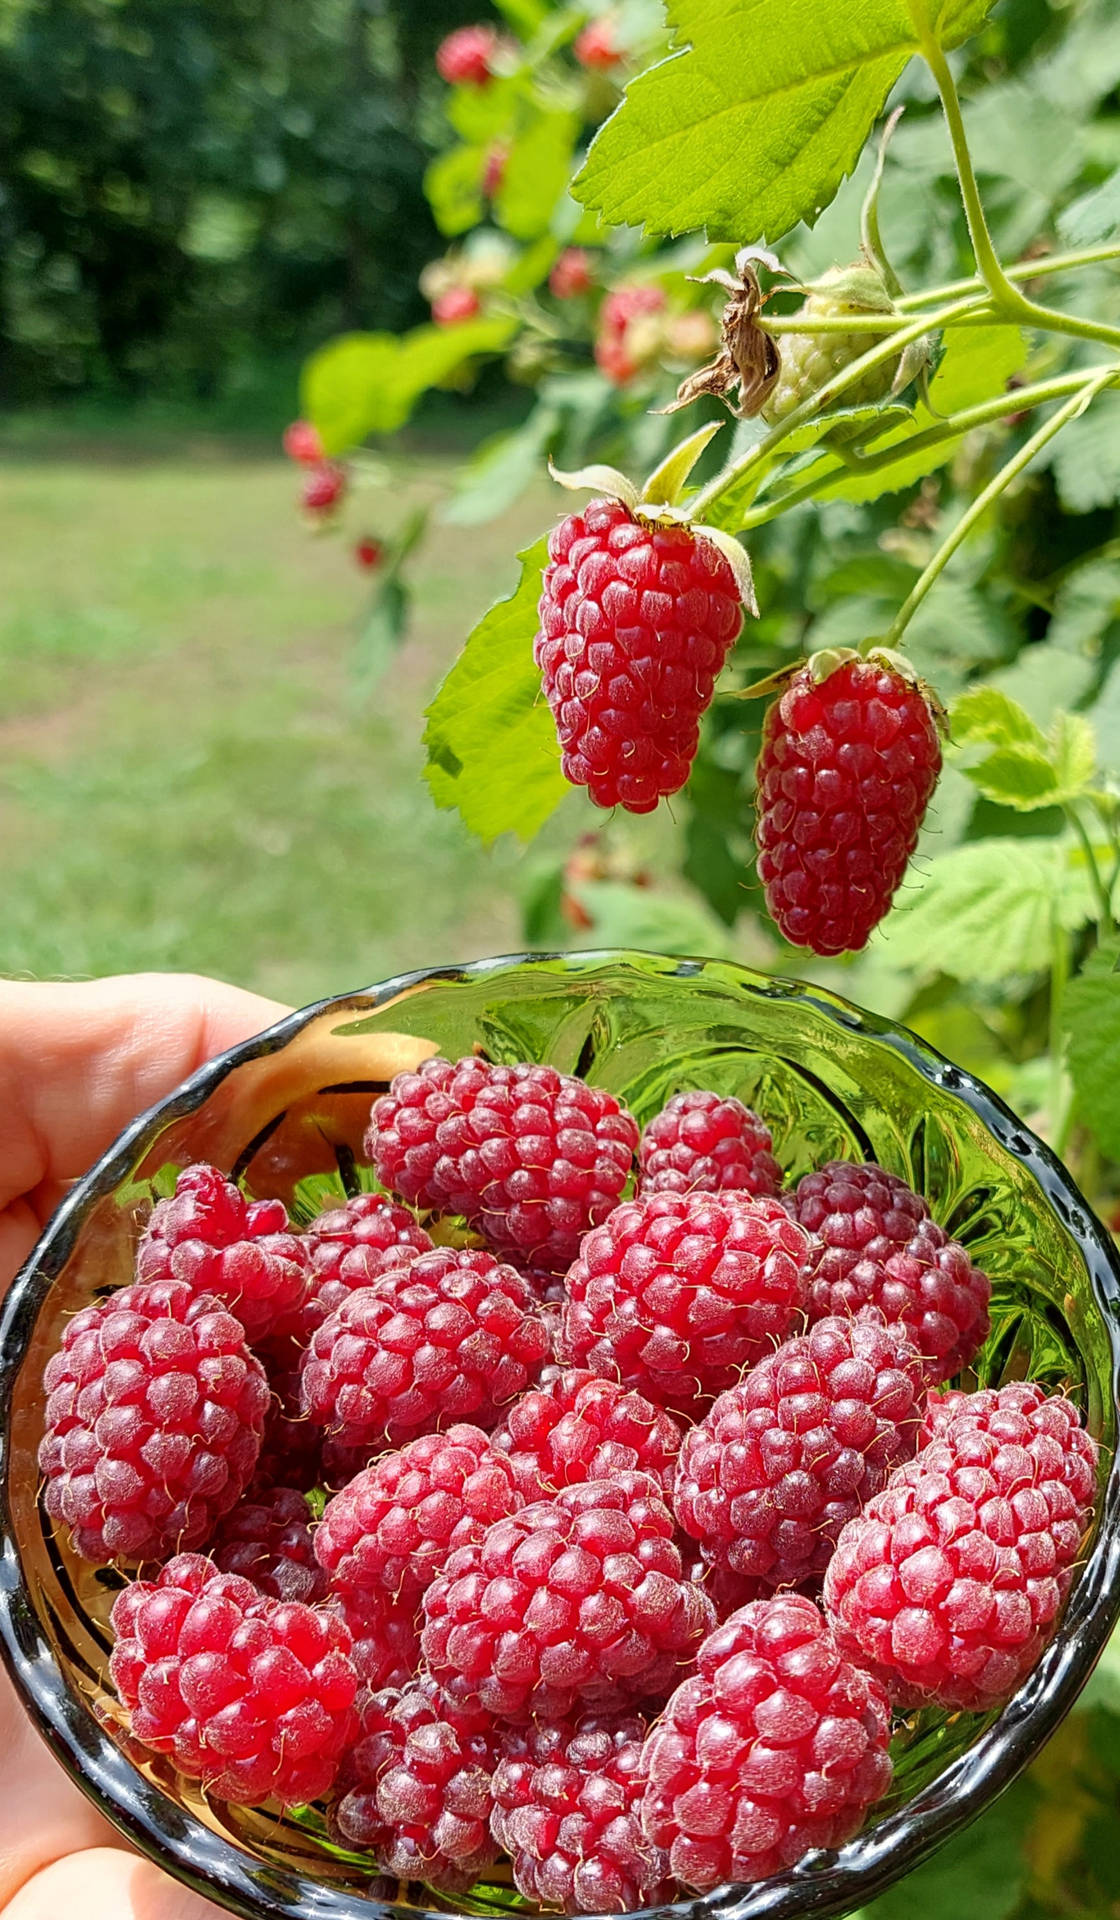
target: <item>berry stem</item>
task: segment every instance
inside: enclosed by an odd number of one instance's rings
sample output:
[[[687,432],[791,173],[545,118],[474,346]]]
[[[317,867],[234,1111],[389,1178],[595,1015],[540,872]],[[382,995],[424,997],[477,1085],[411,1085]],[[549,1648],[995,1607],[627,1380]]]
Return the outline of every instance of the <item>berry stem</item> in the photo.
[[[759,442],[736,460],[730,462],[689,502],[695,521],[711,518],[710,509],[726,491],[741,481],[757,466],[762,466],[785,440],[800,427],[815,418],[821,407],[821,393],[808,396]],[[960,300],[905,325],[835,374],[828,383],[826,404],[830,405],[850,386],[861,379],[867,371],[896,357],[905,346],[949,324],[960,316],[981,310],[987,302],[974,296]]]
[[[1091,839],[1075,803],[1068,802],[1063,805],[1063,811],[1079,842],[1084,854],[1091,886],[1097,902],[1101,926],[1107,935],[1114,931],[1110,894],[1105,884]]]
[[[1074,250],[1032,259],[1025,259],[1007,266],[1003,270],[1007,279],[1011,281],[1044,277],[1120,258],[1120,242],[1112,242],[1085,249]],[[970,293],[984,291],[983,282],[976,277],[945,283],[900,296],[896,303],[900,310],[907,311]]]
[[[1079,392],[1097,375],[1115,371],[1108,366],[1064,374],[1011,392],[1005,392],[949,416],[934,427],[855,460],[849,454],[845,461],[805,480],[802,486],[780,495],[745,514],[740,532],[752,529],[852,478],[853,470],[861,475],[885,469],[897,461],[931,450],[974,429]]]
[[[923,0],[910,0],[910,12],[918,29],[921,51],[938,87],[954,153],[960,189],[979,274],[989,292],[994,307],[1004,319],[1047,331],[1068,333],[1120,348],[1120,329],[1099,322],[1062,313],[1032,301],[1014,285],[997,256],[985,216],[967,140],[959,98],[949,64],[926,19]]]
[[[1030,463],[1038,452],[1071,420],[1085,410],[1097,393],[1120,378],[1120,367],[1101,369],[1037,429],[976,497],[930,560],[903,604],[882,643],[889,647],[897,646],[905,629],[949,560],[990,506]]]

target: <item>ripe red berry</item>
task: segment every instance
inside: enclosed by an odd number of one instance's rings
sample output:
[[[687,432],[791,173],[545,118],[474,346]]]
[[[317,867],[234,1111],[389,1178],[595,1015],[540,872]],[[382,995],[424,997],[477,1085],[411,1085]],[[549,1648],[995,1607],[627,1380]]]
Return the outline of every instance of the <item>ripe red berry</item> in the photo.
[[[452,287],[437,295],[431,302],[432,320],[439,327],[452,327],[477,316],[482,308],[478,293],[472,287],[461,285]]]
[[[661,287],[649,283],[618,287],[607,294],[600,309],[594,353],[596,363],[603,374],[616,385],[628,385],[644,367],[657,357],[661,342],[661,329],[654,317],[663,311],[666,295]]]
[[[614,38],[614,23],[605,18],[587,24],[576,37],[573,46],[573,53],[577,62],[587,70],[609,71],[622,63],[625,57]]]
[[[933,1383],[952,1377],[972,1361],[987,1335],[990,1286],[987,1276],[971,1262],[966,1249],[931,1220],[926,1202],[897,1177],[874,1165],[831,1162],[803,1177],[790,1198],[790,1210],[811,1237],[806,1304],[810,1319],[855,1312],[867,1304],[881,1308],[886,1318],[904,1323],[926,1363],[928,1379]]]
[[[301,501],[305,510],[313,514],[327,514],[339,504],[347,488],[347,475],[345,469],[336,462],[324,461],[308,471],[301,493]]]
[[[649,1780],[641,1814],[647,1839],[668,1852],[670,1872],[686,1886],[704,1892],[727,1882],[756,1882],[793,1865],[810,1849],[837,1847],[859,1830],[868,1808],[882,1796],[891,1778],[889,1702],[879,1683],[843,1657],[816,1606],[805,1596],[784,1593],[745,1606],[715,1631],[699,1650],[696,1675],[681,1684],[646,1743],[643,1766]]]
[[[297,419],[286,428],[282,437],[283,448],[288,457],[301,464],[315,466],[324,459],[324,451],[318,430],[309,422]]]
[[[629,1177],[638,1140],[637,1124],[613,1096],[543,1065],[494,1066],[470,1057],[455,1064],[438,1057],[426,1061],[418,1072],[397,1074],[387,1094],[374,1103],[364,1146],[382,1181],[412,1205],[463,1214],[499,1253],[529,1267],[561,1272],[575,1256],[582,1233],[609,1214]]]
[[[155,1581],[135,1581],[116,1597],[111,1618],[115,1644],[110,1663],[110,1678],[130,1714],[132,1736],[154,1752],[168,1754],[182,1773],[202,1781],[208,1792],[235,1805],[253,1805],[271,1798],[286,1806],[317,1800],[329,1787],[354,1733],[357,1683],[347,1630],[335,1614],[296,1603],[281,1603],[263,1596],[249,1580],[217,1570],[207,1558],[182,1553],[168,1562]]]
[[[174,1282],[122,1289],[77,1313],[66,1325],[60,1347],[44,1369],[45,1431],[38,1455],[48,1514],[69,1526],[77,1553],[91,1561],[162,1559],[180,1547],[195,1547],[208,1540],[216,1521],[236,1504],[250,1482],[260,1448],[270,1393],[262,1366],[248,1350],[242,1326],[214,1297],[195,1293],[186,1283]]]
[[[921,1360],[903,1329],[869,1308],[858,1317],[825,1319],[768,1355],[721,1397],[684,1439],[674,1487],[673,1508],[684,1531],[700,1541],[711,1558],[736,1573],[765,1579],[773,1586],[796,1585],[822,1576],[842,1527],[885,1484],[891,1470],[915,1452],[924,1394]]]
[[[666,1693],[714,1620],[714,1610],[701,1589],[684,1578],[672,1517],[655,1483],[644,1473],[625,1473],[564,1488],[553,1501],[535,1502],[490,1528],[480,1543],[456,1550],[425,1593],[422,1649],[432,1673],[445,1684],[456,1681],[489,1712],[512,1721],[558,1718],[584,1706],[612,1711],[632,1700]]]
[[[137,1250],[136,1279],[142,1285],[182,1280],[196,1292],[215,1295],[241,1322],[249,1339],[288,1332],[297,1322],[309,1287],[307,1251],[301,1238],[289,1233],[286,1209],[280,1201],[251,1202],[214,1167],[198,1163],[178,1174],[174,1195],[155,1204]]]
[[[737,1190],[756,1196],[776,1195],[781,1187],[782,1172],[772,1153],[772,1135],[760,1118],[737,1099],[702,1090],[688,1090],[674,1095],[643,1131],[639,1149],[639,1189],[640,1193]]]
[[[384,561],[384,549],[380,542],[372,537],[367,536],[357,542],[354,549],[354,556],[359,567],[366,571],[378,570]]]
[[[416,1679],[401,1691],[382,1691],[363,1707],[361,1735],[346,1768],[345,1792],[333,1811],[332,1824],[340,1839],[371,1852],[380,1867],[403,1881],[419,1881],[448,1893],[465,1893],[497,1856],[498,1846],[490,1834],[495,1739],[487,1718],[452,1701],[428,1678]]]
[[[864,661],[843,664],[818,683],[807,666],[797,673],[766,715],[757,773],[757,819],[758,871],[771,915],[789,943],[823,955],[859,950],[885,915],[904,874],[940,770],[942,749],[926,693],[891,669]]]
[[[406,1261],[415,1253],[429,1251],[434,1243],[408,1210],[380,1194],[358,1193],[341,1206],[328,1209],[312,1220],[303,1237],[309,1256],[310,1273],[309,1292],[297,1324],[297,1337],[306,1345],[316,1329],[352,1291],[374,1284],[381,1273]]]
[[[421,1662],[420,1643],[421,1618],[414,1598],[396,1601],[383,1592],[350,1593],[332,1592],[328,1604],[339,1616],[353,1639],[351,1655],[363,1696],[390,1687],[405,1687],[417,1673]]]
[[[274,1487],[268,1492],[242,1502],[222,1521],[210,1546],[211,1557],[221,1571],[237,1574],[251,1581],[260,1592],[279,1601],[311,1604],[326,1596],[327,1577],[316,1558],[313,1544],[310,1509],[302,1491],[289,1487]]]
[[[906,1706],[930,1703],[983,1711],[1007,1699],[1034,1665],[1054,1631],[1092,1515],[1098,1450],[1069,1402],[1029,1382],[974,1397],[983,1407],[950,1414],[941,1430],[842,1531],[824,1581],[825,1607],[842,1649],[880,1676],[894,1699]]]
[[[595,804],[644,814],[685,784],[697,750],[700,721],[742,621],[740,597],[730,565],[713,544],[683,526],[659,528],[639,521],[619,500],[599,499],[565,518],[549,537],[550,565],[545,569],[534,653],[559,736],[564,776],[574,785],[586,786]]]
[[[539,1388],[524,1393],[491,1437],[494,1448],[507,1457],[516,1481],[526,1499],[538,1500],[565,1486],[631,1471],[647,1472],[667,1494],[672,1484],[683,1432],[674,1420],[642,1395],[584,1370],[545,1369]]]
[[[305,1492],[323,1482],[322,1460],[323,1436],[321,1430],[306,1419],[301,1410],[299,1370],[303,1347],[296,1339],[286,1336],[277,1340],[259,1342],[255,1351],[265,1370],[271,1394],[261,1447],[249,1492],[262,1495],[273,1487],[292,1487]]]
[[[658,1404],[695,1417],[697,1407],[724,1391],[786,1336],[801,1299],[808,1238],[777,1200],[736,1194],[660,1193],[621,1204],[604,1224],[587,1235],[568,1277],[568,1297],[560,1335],[563,1358],[642,1392]]]
[[[624,1912],[665,1904],[676,1897],[663,1852],[650,1846],[642,1832],[639,1815],[645,1784],[640,1767],[647,1726],[639,1715],[621,1717],[586,1715],[577,1720],[510,1730],[494,1773],[492,1831],[511,1857],[514,1884],[529,1899],[546,1908],[573,1914]]]
[[[568,300],[590,291],[593,284],[591,257],[585,248],[569,247],[563,250],[555,262],[549,275],[549,288],[554,297],[560,300]]]
[[[523,1504],[510,1464],[494,1450],[487,1435],[475,1426],[460,1423],[441,1434],[426,1434],[375,1461],[329,1501],[315,1537],[315,1552],[336,1590],[383,1591],[395,1598],[420,1595],[454,1549],[481,1539],[488,1527]]]
[[[503,42],[496,28],[487,24],[476,24],[463,27],[446,36],[437,48],[435,59],[437,71],[442,79],[450,85],[486,86],[492,77],[492,61]]]
[[[549,1354],[548,1333],[522,1277],[484,1252],[436,1248],[382,1274],[376,1284],[348,1295],[315,1333],[302,1363],[301,1402],[307,1415],[348,1448],[399,1443],[467,1418],[482,1426],[495,1424],[501,1412],[536,1375]]]

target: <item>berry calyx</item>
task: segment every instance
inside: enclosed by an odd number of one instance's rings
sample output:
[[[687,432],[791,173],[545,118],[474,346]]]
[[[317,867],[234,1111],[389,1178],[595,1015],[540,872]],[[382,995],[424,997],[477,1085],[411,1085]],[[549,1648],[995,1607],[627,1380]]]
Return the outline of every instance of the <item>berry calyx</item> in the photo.
[[[601,498],[565,518],[549,537],[549,564],[544,573],[534,654],[559,736],[564,776],[574,785],[586,786],[595,804],[644,814],[685,785],[698,747],[699,724],[743,620],[740,590],[728,560],[711,540],[685,526],[649,524],[620,500]]]
[[[318,430],[308,421],[296,420],[286,428],[282,437],[283,450],[290,459],[304,465],[316,466],[324,459],[324,450]]]
[[[924,689],[890,666],[854,659],[817,680],[811,665],[799,670],[767,712],[757,770],[757,820],[758,870],[770,912],[787,941],[823,955],[859,950],[886,914],[904,874],[941,767],[941,746],[931,706]]]
[[[493,77],[493,60],[504,43],[496,27],[481,23],[465,26],[446,36],[436,49],[435,64],[440,77],[450,85],[485,87]]]
[[[639,1193],[740,1190],[757,1197],[777,1194],[781,1186],[782,1172],[772,1153],[772,1135],[760,1117],[734,1097],[722,1098],[714,1092],[690,1090],[675,1094],[643,1131],[639,1148]]]
[[[181,1554],[167,1562],[155,1581],[135,1581],[116,1597],[110,1618],[116,1643],[109,1663],[112,1682],[129,1711],[132,1736],[155,1752],[169,1754],[180,1772],[203,1782],[208,1792],[232,1804],[251,1806],[272,1798],[286,1807],[316,1800],[329,1789],[354,1732],[357,1678],[350,1655],[350,1636],[336,1614],[296,1603],[281,1603],[263,1596],[249,1580],[221,1571],[200,1555]]]
[[[713,1633],[698,1650],[696,1675],[682,1682],[648,1739],[643,1762],[648,1782],[642,1808],[642,1823],[649,1842],[667,1851],[670,1871],[684,1886],[703,1892],[727,1882],[757,1882],[793,1865],[811,1848],[836,1848],[860,1829],[868,1809],[883,1795],[891,1779],[889,1702],[881,1684],[845,1658],[814,1602],[801,1595],[784,1594],[745,1605]]]
[[[235,1506],[251,1480],[260,1448],[270,1394],[264,1371],[247,1347],[243,1327],[214,1296],[197,1293],[183,1281],[127,1287],[80,1311],[66,1324],[60,1346],[44,1370],[44,1435],[38,1455],[47,1513],[69,1527],[77,1553],[91,1561],[163,1559],[178,1549],[198,1547],[208,1540],[218,1519]]]
[[[880,1309],[888,1320],[903,1323],[922,1357],[931,1384],[950,1378],[971,1363],[987,1335],[990,1282],[964,1249],[930,1218],[927,1203],[896,1176],[871,1163],[830,1162],[803,1177],[789,1199],[790,1211],[810,1235],[812,1246],[806,1265],[806,1307],[811,1321],[835,1314],[852,1314],[869,1305]]]
[[[431,302],[432,321],[439,327],[451,327],[477,317],[482,308],[478,293],[470,286],[456,285],[435,296]]]
[[[637,1124],[614,1097],[545,1065],[494,1066],[472,1057],[454,1063],[435,1056],[414,1073],[400,1073],[373,1107],[364,1146],[382,1181],[410,1204],[463,1215],[496,1251],[528,1267],[561,1272],[576,1254],[582,1233],[609,1214],[629,1177],[638,1140]]]
[[[692,1417],[785,1338],[801,1299],[808,1238],[778,1200],[737,1194],[658,1193],[621,1204],[603,1225],[586,1235],[567,1281],[568,1295],[560,1335],[562,1358],[637,1389],[657,1404]]]
[[[593,284],[590,255],[585,248],[570,247],[563,250],[555,262],[549,274],[549,288],[554,297],[560,300],[568,300],[590,292]]]

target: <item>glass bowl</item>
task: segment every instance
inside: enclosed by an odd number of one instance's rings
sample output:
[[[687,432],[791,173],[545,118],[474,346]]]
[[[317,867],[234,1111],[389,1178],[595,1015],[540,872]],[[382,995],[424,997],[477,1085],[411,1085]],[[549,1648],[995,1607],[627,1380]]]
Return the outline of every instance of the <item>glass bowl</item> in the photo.
[[[306,1009],[213,1062],[131,1127],[70,1194],[7,1296],[0,1325],[0,1391],[3,1397],[0,1629],[3,1656],[26,1706],[58,1758],[112,1823],[169,1872],[238,1914],[305,1920],[363,1920],[449,1908],[424,1888],[371,1886],[371,1863],[331,1847],[314,1808],[287,1816],[227,1807],[130,1742],[106,1679],[109,1611],[121,1576],[78,1562],[47,1519],[37,1492],[42,1370],[68,1317],[94,1297],[129,1280],[138,1219],[173,1167],[204,1158],[245,1179],[255,1197],[282,1197],[302,1219],[353,1187],[369,1103],[395,1073],[437,1052],[458,1057],[478,1048],[497,1061],[543,1060],[620,1095],[643,1123],[679,1088],[699,1085],[742,1096],[769,1120],[778,1157],[792,1178],[831,1156],[871,1157],[910,1182],[992,1278],[992,1332],[975,1370],[981,1384],[1030,1375],[1073,1394],[1103,1449],[1099,1518],[1057,1637],[1015,1698],[999,1715],[913,1714],[897,1732],[894,1787],[862,1834],[838,1852],[812,1854],[781,1877],[683,1902],[674,1912],[742,1920],[841,1915],[870,1899],[979,1813],[1044,1744],[1082,1687],[1120,1611],[1120,1475],[1116,1463],[1120,1272],[1112,1245],[1056,1158],[988,1090],[909,1034],[823,991],[719,962],[601,953],[502,959],[411,975]],[[459,1909],[494,1914],[525,1906],[497,1871]]]

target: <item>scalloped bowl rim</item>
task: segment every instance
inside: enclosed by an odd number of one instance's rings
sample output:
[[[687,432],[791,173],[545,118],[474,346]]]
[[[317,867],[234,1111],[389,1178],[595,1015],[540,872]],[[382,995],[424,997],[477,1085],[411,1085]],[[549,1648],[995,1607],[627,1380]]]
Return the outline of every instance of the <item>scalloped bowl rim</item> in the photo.
[[[384,1902],[258,1860],[178,1807],[137,1770],[63,1678],[31,1604],[8,1498],[11,1395],[41,1301],[68,1259],[87,1211],[116,1188],[170,1119],[194,1113],[237,1066],[281,1050],[314,1020],[332,1012],[373,1012],[400,994],[429,984],[458,982],[527,967],[661,962],[667,978],[696,979],[711,965],[755,991],[777,986],[784,997],[792,992],[846,1030],[861,1030],[901,1054],[921,1076],[962,1100],[1001,1144],[1029,1169],[1049,1205],[1080,1245],[1110,1347],[1112,1391],[1120,1399],[1120,1259],[1111,1240],[1057,1157],[983,1082],[946,1059],[917,1035],[809,982],[758,974],[733,962],[604,949],[503,955],[464,964],[415,970],[363,989],[314,1002],[214,1058],[130,1124],[67,1195],[13,1282],[0,1309],[0,1656],[33,1723],[70,1777],[107,1818],[139,1851],[192,1889],[250,1920],[283,1915],[293,1920],[444,1920],[447,1913]],[[701,1920],[796,1920],[799,1915],[839,1916],[863,1904],[920,1863],[977,1816],[1019,1774],[1054,1731],[1084,1686],[1120,1615],[1120,1460],[1110,1463],[1093,1544],[1054,1641],[1003,1712],[910,1801],[834,1853],[816,1853],[771,1880],[726,1886],[654,1911]]]

